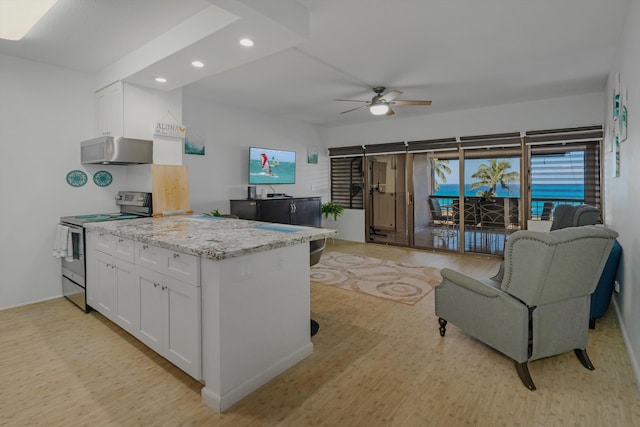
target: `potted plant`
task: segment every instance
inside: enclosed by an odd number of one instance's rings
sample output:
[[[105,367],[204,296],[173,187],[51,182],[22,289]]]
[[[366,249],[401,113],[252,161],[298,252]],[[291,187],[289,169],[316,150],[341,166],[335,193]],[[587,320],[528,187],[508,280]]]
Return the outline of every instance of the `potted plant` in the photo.
[[[216,217],[220,217],[222,216],[218,209],[216,209],[212,211],[207,213],[204,213],[204,215],[209,216]]]
[[[331,201],[322,204],[321,210],[323,215],[324,215],[325,219],[329,219],[329,216],[332,215],[334,221],[345,212],[343,207]]]

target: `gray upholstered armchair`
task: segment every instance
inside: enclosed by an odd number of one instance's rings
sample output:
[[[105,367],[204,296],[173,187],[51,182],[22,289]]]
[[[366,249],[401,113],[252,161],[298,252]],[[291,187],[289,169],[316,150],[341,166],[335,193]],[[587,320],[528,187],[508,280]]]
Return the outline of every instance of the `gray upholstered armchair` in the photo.
[[[548,232],[516,231],[506,242],[504,263],[500,273],[493,278],[477,279],[449,269],[442,269],[442,281],[435,290],[435,312],[439,319],[441,337],[445,335],[447,321],[514,360],[519,377],[529,390],[536,390],[528,369],[528,362],[574,350],[581,363],[588,369],[594,369],[586,353],[590,303],[590,295],[596,287],[617,233],[604,227],[585,226]]]

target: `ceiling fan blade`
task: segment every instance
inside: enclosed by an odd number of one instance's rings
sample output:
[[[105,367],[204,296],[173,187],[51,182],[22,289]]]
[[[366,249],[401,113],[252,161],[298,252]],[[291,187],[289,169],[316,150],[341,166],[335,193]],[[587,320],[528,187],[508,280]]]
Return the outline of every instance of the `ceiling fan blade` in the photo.
[[[427,100],[400,100],[396,101],[392,101],[391,104],[398,106],[398,105],[402,106],[403,105],[431,105],[433,101]]]
[[[361,109],[367,107],[367,105],[363,105],[363,106],[356,107],[342,112],[339,114],[344,114],[349,112]]]
[[[393,100],[403,94],[403,92],[398,90],[392,90],[380,98],[381,101],[388,102]]]
[[[390,107],[389,109],[385,115],[388,116],[394,115],[395,113]]]
[[[362,102],[367,103],[371,101],[368,101],[359,100],[343,99],[334,99],[334,101],[339,101],[356,102]]]

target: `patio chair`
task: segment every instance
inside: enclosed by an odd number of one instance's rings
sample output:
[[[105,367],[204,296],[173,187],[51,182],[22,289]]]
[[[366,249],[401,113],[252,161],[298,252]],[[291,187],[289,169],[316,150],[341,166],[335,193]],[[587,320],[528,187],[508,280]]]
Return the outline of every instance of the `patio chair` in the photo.
[[[591,294],[595,288],[617,234],[608,228],[591,226],[564,229],[552,232],[515,231],[506,242],[504,264],[498,277],[478,279],[446,268],[440,272],[444,280],[435,288],[435,310],[439,323],[440,334],[444,338],[448,322],[514,360],[517,372],[524,385],[531,390],[536,389],[528,369],[528,362],[573,350],[584,367],[594,369],[586,352]]]
[[[445,213],[443,212],[438,199],[430,196],[427,200],[428,201],[432,222],[434,229],[433,234],[439,235],[441,236],[448,233],[448,223],[449,219]]]
[[[551,214],[553,210],[554,204],[555,203],[548,201],[543,202],[543,207],[540,218],[542,221],[546,221],[550,220]]]

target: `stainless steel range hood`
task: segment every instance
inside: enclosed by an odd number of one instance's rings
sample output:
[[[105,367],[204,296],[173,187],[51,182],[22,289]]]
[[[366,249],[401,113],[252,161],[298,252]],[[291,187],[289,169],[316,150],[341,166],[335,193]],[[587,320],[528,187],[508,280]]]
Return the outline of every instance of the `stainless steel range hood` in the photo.
[[[149,164],[153,163],[153,141],[120,137],[104,136],[81,142],[81,163],[88,164]]]

